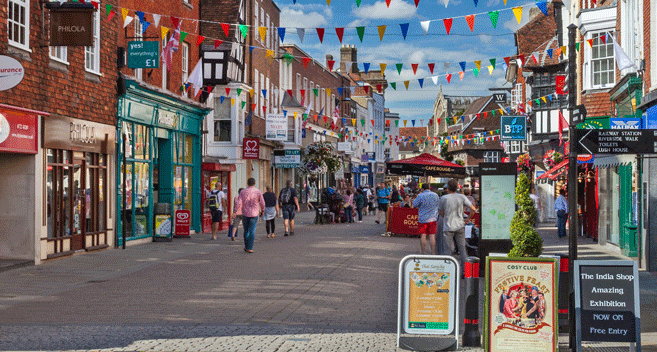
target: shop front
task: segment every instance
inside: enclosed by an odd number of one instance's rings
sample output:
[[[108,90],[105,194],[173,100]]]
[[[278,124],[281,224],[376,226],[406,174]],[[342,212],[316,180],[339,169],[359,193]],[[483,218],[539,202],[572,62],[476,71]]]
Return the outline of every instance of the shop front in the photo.
[[[207,191],[214,190],[216,182],[221,182],[223,191],[226,194],[227,206],[223,213],[224,217],[220,225],[220,230],[228,227],[230,220],[229,216],[232,212],[232,201],[233,197],[232,190],[231,172],[235,172],[237,167],[233,164],[223,164],[216,162],[203,162],[202,167],[202,178],[201,182],[203,191],[201,192],[202,226],[204,234],[212,231],[212,217],[211,212],[207,204]]]
[[[201,189],[201,126],[204,116],[210,111],[197,103],[150,89],[132,80],[125,80],[126,93],[119,98],[117,122],[119,141],[117,164],[117,178],[119,186],[117,190],[117,243],[122,246],[126,242],[137,240],[170,240],[175,228],[173,221],[176,211],[189,210],[191,215],[191,231],[201,232]],[[121,197],[125,191],[126,197]]]
[[[109,247],[114,243],[112,222],[113,216],[109,210],[112,202],[111,190],[114,184],[110,174],[114,164],[115,142],[116,130],[114,126],[54,114],[44,119],[43,126],[43,148],[46,161],[45,180],[46,232],[40,237],[42,257],[52,258],[71,254],[81,250],[90,251]]]

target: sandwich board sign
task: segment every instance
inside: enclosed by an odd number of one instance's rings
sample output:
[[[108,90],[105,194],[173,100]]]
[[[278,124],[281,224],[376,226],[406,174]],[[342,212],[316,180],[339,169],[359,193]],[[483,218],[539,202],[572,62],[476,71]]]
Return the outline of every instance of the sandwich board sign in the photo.
[[[401,260],[399,270],[398,323],[397,346],[404,349],[413,350],[439,350],[454,349],[458,346],[459,334],[458,316],[459,312],[459,297],[461,269],[457,261],[452,256],[418,255],[410,255]]]

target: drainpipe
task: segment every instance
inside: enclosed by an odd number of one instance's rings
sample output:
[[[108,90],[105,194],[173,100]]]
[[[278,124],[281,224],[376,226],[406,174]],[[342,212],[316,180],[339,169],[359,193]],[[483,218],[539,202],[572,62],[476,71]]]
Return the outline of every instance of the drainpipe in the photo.
[[[563,27],[562,10],[563,4],[560,0],[557,0],[553,1],[555,21],[557,25],[556,33],[558,42],[558,46],[561,47],[564,45],[563,42]]]

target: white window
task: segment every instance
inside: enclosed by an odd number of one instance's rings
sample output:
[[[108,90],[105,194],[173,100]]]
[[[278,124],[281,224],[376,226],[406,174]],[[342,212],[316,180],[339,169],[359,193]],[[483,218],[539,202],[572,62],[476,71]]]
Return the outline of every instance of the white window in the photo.
[[[592,86],[593,88],[614,86],[615,81],[614,51],[612,42],[609,37],[604,44],[600,37],[601,33],[594,33],[591,51],[591,72]]]
[[[216,104],[214,112],[214,142],[230,142],[231,140],[232,127],[231,110],[231,105],[227,100],[222,104]]]
[[[260,89],[257,93],[259,98],[260,103],[260,110],[259,114],[262,114],[262,107],[265,106],[266,102],[261,90],[266,88],[268,86],[264,85],[266,84],[265,77],[263,73],[261,73],[260,76]]]
[[[265,45],[266,47],[271,49],[272,48],[271,41],[271,37],[270,33],[271,31],[270,18],[269,14],[266,14],[266,22],[265,22],[267,30],[266,35],[266,40]]]
[[[68,64],[67,57],[67,47],[65,46],[51,46],[50,49],[50,58],[56,61],[62,62],[63,63]]]
[[[255,94],[255,98],[256,110],[255,115],[259,116],[261,110],[260,105],[261,100],[260,99],[261,94],[260,85],[259,71],[256,69],[254,69],[254,80]]]
[[[189,44],[184,42],[182,44],[182,51],[181,49],[182,55],[182,83],[186,83],[189,76]]]
[[[256,2],[254,5],[255,5],[254,14],[255,18],[254,22],[255,26],[258,26],[260,22],[259,21],[259,6]],[[255,35],[256,40],[260,41],[260,39],[259,35]]]
[[[514,89],[512,89],[512,100],[511,102],[514,106],[518,104],[523,103],[522,98],[522,84],[518,83],[519,84],[516,84]]]
[[[510,153],[515,154],[517,154],[521,152],[521,142],[519,141],[511,141],[510,144]]]
[[[8,43],[29,51],[30,20],[29,22],[30,8],[30,0],[8,0],[8,15],[7,19],[8,29]]]
[[[167,82],[168,70],[166,66],[162,61],[161,67],[162,79],[162,88],[166,90],[168,89]],[[162,49],[166,46],[167,42],[167,36],[165,36],[162,40],[162,45],[161,47]]]
[[[296,82],[294,87],[296,90],[296,97],[298,102],[301,102],[300,89],[302,89],[301,82],[301,76],[298,72],[296,75]],[[656,54],[655,56],[657,56]]]
[[[135,40],[143,40],[143,27],[141,21],[140,22],[138,18],[134,20],[134,34]],[[143,76],[142,75],[142,69],[134,69],[134,75],[136,79],[141,80],[142,80]]]
[[[484,162],[499,162],[499,155],[500,155],[499,151],[484,151],[484,156],[483,154]]]
[[[85,69],[90,72],[100,74],[100,11],[95,11],[93,17],[93,46],[85,47]]]
[[[267,112],[271,112],[272,108],[271,103],[272,92],[270,88],[270,80],[267,76],[263,82],[264,83],[264,89],[267,90],[266,96],[267,97],[263,96],[264,102],[263,104],[267,107]]]
[[[288,113],[288,118],[287,116],[288,122],[288,135],[287,142],[291,143],[295,143],[296,129],[296,122],[293,114],[292,113]]]

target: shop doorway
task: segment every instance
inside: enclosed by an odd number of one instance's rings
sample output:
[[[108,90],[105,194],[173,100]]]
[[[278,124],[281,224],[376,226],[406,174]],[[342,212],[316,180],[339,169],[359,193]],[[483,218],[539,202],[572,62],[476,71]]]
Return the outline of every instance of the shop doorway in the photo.
[[[71,206],[72,214],[72,227],[70,245],[70,249],[73,251],[84,249],[84,235],[86,212],[86,181],[84,160],[75,158],[73,162],[72,173],[72,184],[70,201],[72,202]]]

